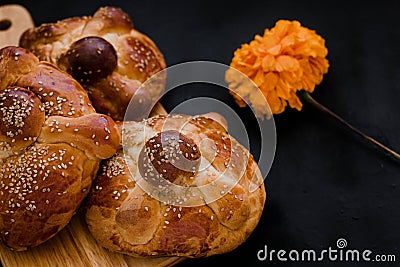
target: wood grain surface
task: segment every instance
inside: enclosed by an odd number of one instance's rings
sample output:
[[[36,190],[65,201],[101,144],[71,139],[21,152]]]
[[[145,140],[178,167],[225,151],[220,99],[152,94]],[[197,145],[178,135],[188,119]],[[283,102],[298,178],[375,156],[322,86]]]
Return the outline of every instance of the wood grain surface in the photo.
[[[19,5],[6,5],[4,6],[0,6],[0,47],[12,45],[18,45],[20,35],[27,29],[33,26],[33,21],[31,16],[29,12],[23,7]]]
[[[173,266],[185,258],[174,257],[154,258],[136,258],[116,253],[111,252],[99,246],[90,233],[85,222],[83,212],[78,212],[72,219],[68,225],[53,238],[41,245],[24,252],[18,252],[12,251],[3,245],[0,245],[0,258],[2,266],[6,267],[17,266],[31,267],[64,266],[72,267],[91,266],[99,266],[103,267],[114,266],[129,267],[133,266],[138,267],[153,266],[160,267]],[[0,6],[0,26],[9,24],[1,24],[9,20],[12,24],[5,30],[0,30],[0,47],[11,45],[18,45],[19,37],[24,30],[33,26],[33,21],[28,11],[20,5],[6,5]],[[152,111],[152,115],[161,114],[168,114],[159,102]]]

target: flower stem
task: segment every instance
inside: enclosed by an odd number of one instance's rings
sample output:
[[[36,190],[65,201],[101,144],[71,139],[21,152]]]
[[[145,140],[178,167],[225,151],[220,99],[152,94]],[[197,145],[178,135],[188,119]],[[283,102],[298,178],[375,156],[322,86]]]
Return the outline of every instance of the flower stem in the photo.
[[[300,97],[319,110],[329,115],[335,119],[355,133],[382,150],[386,153],[398,160],[400,160],[400,154],[399,154],[381,143],[369,136],[359,130],[347,122],[339,116],[315,100],[308,92],[304,91],[297,92]]]

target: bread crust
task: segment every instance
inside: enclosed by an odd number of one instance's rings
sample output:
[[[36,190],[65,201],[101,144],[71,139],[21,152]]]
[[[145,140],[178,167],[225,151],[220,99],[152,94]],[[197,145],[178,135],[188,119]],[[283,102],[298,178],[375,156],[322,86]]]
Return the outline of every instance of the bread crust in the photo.
[[[226,128],[211,118],[200,116],[168,115],[170,116],[157,116],[142,122],[125,122],[123,129],[124,133],[124,151],[129,151],[124,154],[122,149],[112,158],[103,162],[88,202],[86,218],[90,231],[99,243],[110,250],[138,257],[153,256],[170,256],[203,257],[227,252],[232,250],[244,242],[256,226],[262,213],[266,197],[264,185],[257,165],[250,153],[226,132]],[[158,200],[146,192],[137,182],[146,177],[145,172],[151,164],[160,167],[158,171],[166,179],[175,184],[192,187],[211,186],[212,190],[202,189],[200,196],[205,201],[200,205],[188,205],[179,197],[177,202]],[[179,140],[181,156],[193,163],[193,171],[180,170],[170,166],[178,153],[161,142],[162,137],[167,144],[174,132],[179,132],[174,140]],[[140,161],[144,149],[148,149],[150,161]],[[254,184],[258,185],[254,191],[249,190]],[[175,142],[170,146],[177,148]],[[195,162],[200,159],[200,166]]]
[[[49,239],[66,226],[89,190],[101,160],[112,156],[119,146],[121,139],[116,123],[109,117],[95,112],[84,89],[69,75],[48,62],[40,62],[33,54],[22,48],[16,47],[6,47],[0,50],[0,222],[0,238],[3,243],[14,250],[23,250],[40,244]]]
[[[142,83],[161,70],[165,69],[166,65],[162,54],[153,41],[148,37],[135,29],[129,16],[119,8],[111,7],[102,7],[92,16],[88,16],[65,19],[55,23],[45,24],[35,28],[27,30],[20,38],[20,46],[31,50],[40,60],[52,62],[71,74],[79,81],[88,92],[91,100],[97,111],[108,115],[117,120],[123,120],[128,104]],[[145,89],[145,97],[139,96],[134,105],[143,107],[135,110],[144,110],[143,114],[136,112],[135,117],[140,120],[146,115],[147,107],[154,105],[163,92],[165,85],[163,81],[156,86],[152,86]]]

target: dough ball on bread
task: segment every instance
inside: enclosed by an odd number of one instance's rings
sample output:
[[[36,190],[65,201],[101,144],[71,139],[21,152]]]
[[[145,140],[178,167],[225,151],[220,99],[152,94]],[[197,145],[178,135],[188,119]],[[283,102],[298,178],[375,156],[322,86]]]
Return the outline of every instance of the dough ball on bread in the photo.
[[[35,28],[27,30],[20,38],[20,45],[30,50],[42,60],[51,62],[55,64],[78,80],[88,92],[91,100],[97,111],[108,115],[117,120],[123,120],[128,104],[143,83],[152,76],[166,67],[164,59],[160,51],[151,39],[135,29],[129,16],[119,8],[111,7],[102,7],[91,16],[68,18],[55,23],[45,24]],[[155,104],[157,99],[161,96],[165,86],[163,78],[154,85],[147,87],[144,92],[137,93],[134,105],[139,106],[136,110],[141,111],[134,114],[137,119],[143,118],[149,106]]]

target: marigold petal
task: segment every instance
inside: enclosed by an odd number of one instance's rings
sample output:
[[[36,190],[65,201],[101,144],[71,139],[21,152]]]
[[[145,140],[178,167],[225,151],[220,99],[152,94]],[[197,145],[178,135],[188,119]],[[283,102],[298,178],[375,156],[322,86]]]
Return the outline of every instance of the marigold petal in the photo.
[[[251,94],[249,100],[251,102],[254,112],[255,112],[257,117],[263,118],[265,114],[268,117],[266,118],[270,118],[272,112],[269,107],[266,98],[263,98],[262,95],[257,94],[255,93],[256,94]]]
[[[231,93],[234,98],[234,99],[238,106],[242,108],[247,106],[246,102],[237,94],[235,92],[231,92]]]
[[[279,43],[276,38],[275,36],[264,35],[261,40],[257,44],[258,51],[260,52],[260,56],[264,56],[268,54],[268,50],[275,46]]]
[[[281,45],[277,44],[279,45],[276,45],[268,49],[267,51],[269,54],[274,55],[274,56],[279,54],[281,50]]]
[[[265,72],[271,71],[275,69],[275,57],[271,55],[267,55],[263,58],[262,59],[262,67]]]
[[[281,55],[276,58],[276,64],[275,64],[277,72],[286,71],[294,71],[300,67],[298,60],[294,58],[287,55]]]
[[[263,92],[265,95],[268,91],[272,91],[274,90],[277,83],[279,79],[278,75],[273,72],[268,72],[265,76],[264,83],[262,84],[260,88]]]
[[[289,104],[291,108],[294,108],[300,111],[302,108],[302,104],[300,100],[297,95],[293,92],[292,92],[290,97],[288,99]]]
[[[283,48],[285,48],[295,45],[295,37],[292,35],[288,35],[290,36],[286,36],[281,40],[281,44]]]
[[[261,86],[264,82],[265,77],[264,76],[264,72],[261,68],[257,73],[255,77],[254,76],[254,81],[257,86]]]
[[[266,96],[267,101],[270,107],[273,114],[278,114],[283,112],[286,106],[287,105],[285,101],[284,101],[279,97],[277,96],[276,91],[269,91],[267,95]]]
[[[301,43],[297,43],[297,45],[292,48],[294,49],[292,53],[295,54],[311,56],[312,53],[310,45],[307,43],[303,42]]]
[[[289,29],[292,23],[290,21],[286,20],[279,20],[275,25],[275,27],[270,30],[270,34],[274,35],[280,39],[281,39],[288,34]]]
[[[300,67],[295,71],[283,71],[279,73],[280,79],[283,80],[288,84],[290,84],[290,87],[295,89],[300,88],[298,85],[300,82],[303,75],[303,71],[301,67]]]

